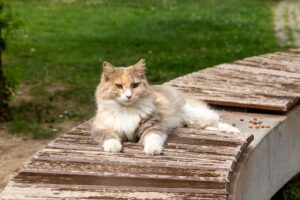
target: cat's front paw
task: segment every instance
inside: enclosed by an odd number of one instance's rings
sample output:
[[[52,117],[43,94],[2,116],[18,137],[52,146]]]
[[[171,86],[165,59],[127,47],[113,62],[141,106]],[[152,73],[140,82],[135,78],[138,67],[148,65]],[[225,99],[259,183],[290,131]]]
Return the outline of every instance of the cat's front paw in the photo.
[[[116,139],[107,139],[109,140],[105,140],[103,144],[103,147],[104,151],[109,152],[120,152],[122,149],[122,145],[120,141]]]
[[[148,135],[147,135],[144,140],[144,151],[146,154],[153,155],[157,155],[162,154],[163,148],[164,143],[166,139],[166,135],[153,133]]]
[[[147,154],[152,155],[157,155],[161,154],[163,150],[163,146],[159,144],[145,144],[144,148],[144,152]]]

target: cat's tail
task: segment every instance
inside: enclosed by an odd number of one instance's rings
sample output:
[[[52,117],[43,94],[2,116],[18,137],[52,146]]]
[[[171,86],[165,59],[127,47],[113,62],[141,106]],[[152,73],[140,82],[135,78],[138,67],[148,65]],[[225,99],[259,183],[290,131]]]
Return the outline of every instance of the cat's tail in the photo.
[[[188,124],[196,124],[200,126],[202,128],[208,130],[216,130],[234,132],[240,132],[239,130],[231,125],[226,123],[220,122],[220,118],[218,113],[213,110],[209,108],[205,102],[187,98],[185,104],[182,108],[183,117],[184,121]]]
[[[240,131],[239,129],[227,123],[221,122],[219,122],[217,127],[205,127],[205,130],[217,130],[221,131],[234,132],[239,133]]]

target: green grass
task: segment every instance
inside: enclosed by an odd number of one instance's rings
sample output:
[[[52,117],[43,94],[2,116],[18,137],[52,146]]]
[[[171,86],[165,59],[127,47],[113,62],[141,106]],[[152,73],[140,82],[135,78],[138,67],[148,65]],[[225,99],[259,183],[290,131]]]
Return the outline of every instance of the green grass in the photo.
[[[273,25],[272,7],[276,5],[276,1],[268,0],[240,0],[156,1],[111,1],[79,0],[74,2],[51,0],[35,1],[11,0],[7,2],[25,23],[14,37],[8,37],[8,48],[4,57],[5,65],[5,73],[10,77],[14,77],[20,85],[30,86],[29,93],[32,97],[32,101],[23,103],[13,108],[15,121],[10,124],[10,131],[15,132],[31,133],[36,138],[52,136],[51,128],[65,121],[82,121],[93,116],[95,108],[94,101],[94,90],[99,81],[101,67],[100,63],[106,60],[118,65],[128,65],[136,62],[141,58],[145,58],[147,62],[149,80],[153,83],[160,83],[188,73],[221,63],[267,52],[275,51],[280,49],[275,38]],[[50,88],[56,84],[65,86],[65,90],[49,92]],[[65,112],[74,114],[65,116]]]
[[[282,187],[271,199],[272,200],[299,200],[300,198],[300,173],[298,173],[298,174]]]
[[[298,185],[294,185],[290,184],[287,188],[287,189],[283,191],[284,200],[299,200],[300,198],[300,187],[298,183]]]

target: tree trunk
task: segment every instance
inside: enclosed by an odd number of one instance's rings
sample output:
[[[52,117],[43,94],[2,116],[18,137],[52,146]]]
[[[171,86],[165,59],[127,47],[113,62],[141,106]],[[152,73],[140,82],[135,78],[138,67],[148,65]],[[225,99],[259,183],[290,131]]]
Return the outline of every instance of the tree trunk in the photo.
[[[9,107],[9,93],[8,93],[4,75],[3,70],[2,57],[2,53],[4,46],[3,40],[1,36],[2,36],[1,31],[1,26],[0,29],[0,38],[1,42],[0,47],[0,122],[3,121],[7,121],[12,119]]]

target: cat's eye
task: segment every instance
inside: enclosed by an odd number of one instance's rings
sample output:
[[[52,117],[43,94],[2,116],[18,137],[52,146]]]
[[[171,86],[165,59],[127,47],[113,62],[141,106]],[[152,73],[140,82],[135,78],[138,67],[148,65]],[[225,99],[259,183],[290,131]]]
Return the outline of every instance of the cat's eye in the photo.
[[[122,89],[124,87],[120,84],[115,84],[116,87],[120,89]]]
[[[131,83],[131,87],[134,88],[138,87],[140,83],[138,82],[136,83]]]

